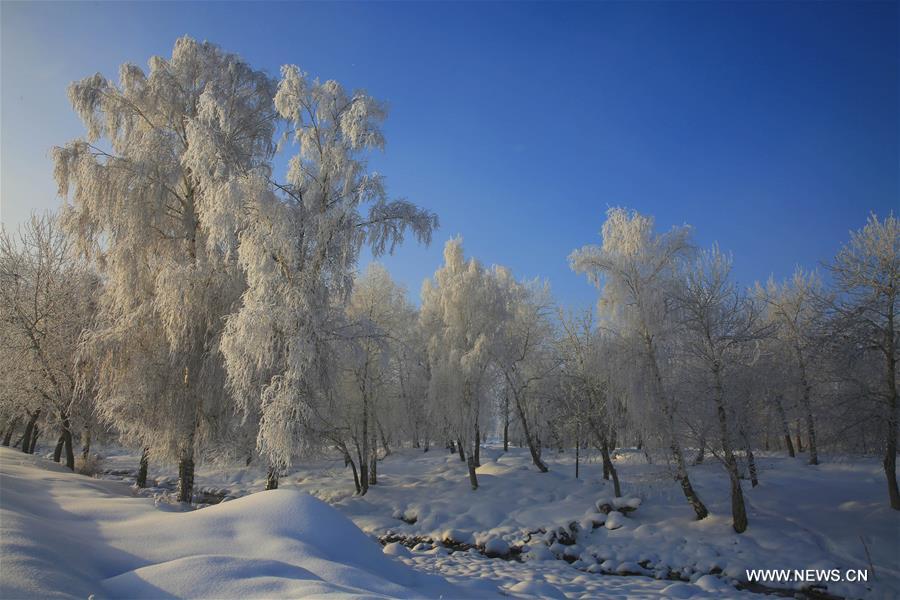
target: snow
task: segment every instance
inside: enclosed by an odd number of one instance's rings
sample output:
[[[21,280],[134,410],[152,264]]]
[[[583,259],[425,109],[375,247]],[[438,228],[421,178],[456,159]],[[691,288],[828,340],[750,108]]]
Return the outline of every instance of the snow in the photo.
[[[440,577],[419,572],[383,554],[379,544],[361,532],[351,521],[321,501],[297,490],[272,490],[197,511],[179,512],[159,510],[151,499],[132,497],[131,489],[123,483],[95,480],[69,473],[47,461],[4,448],[0,452],[0,483],[3,489],[0,597],[86,597],[93,595],[126,598],[193,597],[295,597],[333,595],[340,597],[430,597],[462,594]]]
[[[713,514],[698,523],[664,466],[646,464],[640,453],[624,450],[615,457],[626,496],[618,504],[631,512],[596,513],[600,498],[616,505],[598,462],[581,464],[582,479],[575,479],[571,453],[545,452],[551,471],[543,474],[531,467],[527,449],[486,447],[479,472],[480,489],[470,490],[464,464],[444,450],[397,450],[379,464],[379,481],[363,498],[352,494],[352,479],[339,458],[310,461],[282,477],[279,490],[260,493],[266,474],[264,468],[199,468],[197,486],[216,489],[238,499],[187,513],[167,501],[164,490],[149,491],[155,498],[137,497],[127,483],[75,476],[46,461],[2,449],[2,597],[88,595],[116,597],[203,596],[289,596],[366,593],[372,596],[422,596],[473,597],[651,598],[750,598],[758,595],[735,588],[732,580],[745,581],[744,569],[868,568],[864,539],[877,575],[867,585],[846,582],[828,583],[828,593],[851,598],[881,599],[900,596],[900,517],[885,505],[881,467],[876,459],[839,460],[826,456],[820,466],[760,453],[760,487],[745,486],[751,527],[740,536],[731,529],[727,478],[716,462],[691,468],[691,477]],[[107,448],[104,468],[126,471],[137,466],[137,454]],[[390,535],[417,542],[412,549],[393,541],[382,549],[372,538]],[[441,544],[446,537],[478,547],[461,552]],[[151,479],[172,476],[173,467],[151,465]],[[567,532],[574,521],[577,532],[571,545],[560,543],[557,532]],[[520,561],[485,557],[519,549]],[[601,525],[606,519],[623,523],[613,530]],[[667,579],[674,571],[686,581]]]

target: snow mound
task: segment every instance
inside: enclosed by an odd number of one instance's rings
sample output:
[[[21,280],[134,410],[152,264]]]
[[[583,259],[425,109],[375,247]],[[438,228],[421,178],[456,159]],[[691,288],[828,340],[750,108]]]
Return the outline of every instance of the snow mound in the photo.
[[[0,597],[87,597],[91,595],[134,598],[189,597],[294,597],[333,595],[345,597],[410,597],[457,596],[460,592],[440,577],[421,573],[383,554],[381,547],[336,510],[303,492],[282,489],[263,492],[204,509],[183,513],[155,510],[152,499],[131,497],[128,486],[115,482],[103,482],[54,469],[45,460],[4,449],[0,453],[0,486],[3,490],[0,538]]]
[[[532,597],[547,599],[550,598],[564,600],[566,597],[560,590],[545,581],[531,580],[527,581],[523,581],[513,585],[508,588],[510,592],[514,592],[517,596]]]

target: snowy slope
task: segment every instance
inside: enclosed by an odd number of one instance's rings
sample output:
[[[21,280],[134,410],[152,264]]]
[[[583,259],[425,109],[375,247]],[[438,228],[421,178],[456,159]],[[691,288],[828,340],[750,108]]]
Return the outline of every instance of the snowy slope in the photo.
[[[95,597],[99,598],[228,597],[427,597],[472,595],[448,584],[439,576],[423,574],[382,553],[381,547],[335,510],[304,493],[290,489],[257,494],[198,511],[172,512],[155,506],[152,499],[133,497],[128,485],[74,475],[45,460],[4,448],[0,450],[0,598]]]

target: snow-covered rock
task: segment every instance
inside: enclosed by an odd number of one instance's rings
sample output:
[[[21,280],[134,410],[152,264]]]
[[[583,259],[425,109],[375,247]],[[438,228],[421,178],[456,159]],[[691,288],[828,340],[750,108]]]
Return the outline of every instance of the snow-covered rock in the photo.
[[[510,552],[509,544],[505,541],[499,538],[492,538],[484,546],[485,555],[491,558],[500,557],[507,557]]]
[[[619,529],[625,525],[626,521],[626,517],[622,513],[615,511],[611,511],[606,518],[605,525],[606,529],[611,530]]]

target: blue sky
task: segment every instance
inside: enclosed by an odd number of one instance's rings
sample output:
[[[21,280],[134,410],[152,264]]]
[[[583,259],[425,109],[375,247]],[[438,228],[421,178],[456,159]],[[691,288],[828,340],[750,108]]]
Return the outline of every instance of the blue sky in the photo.
[[[797,263],[809,267],[832,256],[851,228],[861,227],[868,213],[900,212],[900,92],[897,2],[439,3],[1,3],[0,8],[0,168],[1,217],[6,226],[18,224],[31,210],[57,206],[48,149],[83,133],[64,95],[68,82],[99,71],[114,78],[122,61],[144,65],[152,54],[168,55],[175,39],[184,34],[213,41],[275,75],[282,64],[293,63],[323,79],[334,78],[351,88],[362,87],[390,104],[386,152],[371,159],[372,167],[386,174],[390,194],[408,198],[439,213],[442,225],[429,249],[408,243],[384,263],[414,294],[440,263],[443,241],[460,233],[468,253],[486,262],[509,265],[518,276],[548,278],[561,304],[587,308],[597,292],[568,269],[566,257],[573,248],[596,241],[606,207],[622,204],[656,216],[660,228],[690,222],[701,246],[717,242],[735,255],[735,274],[741,282],[788,275]]]

